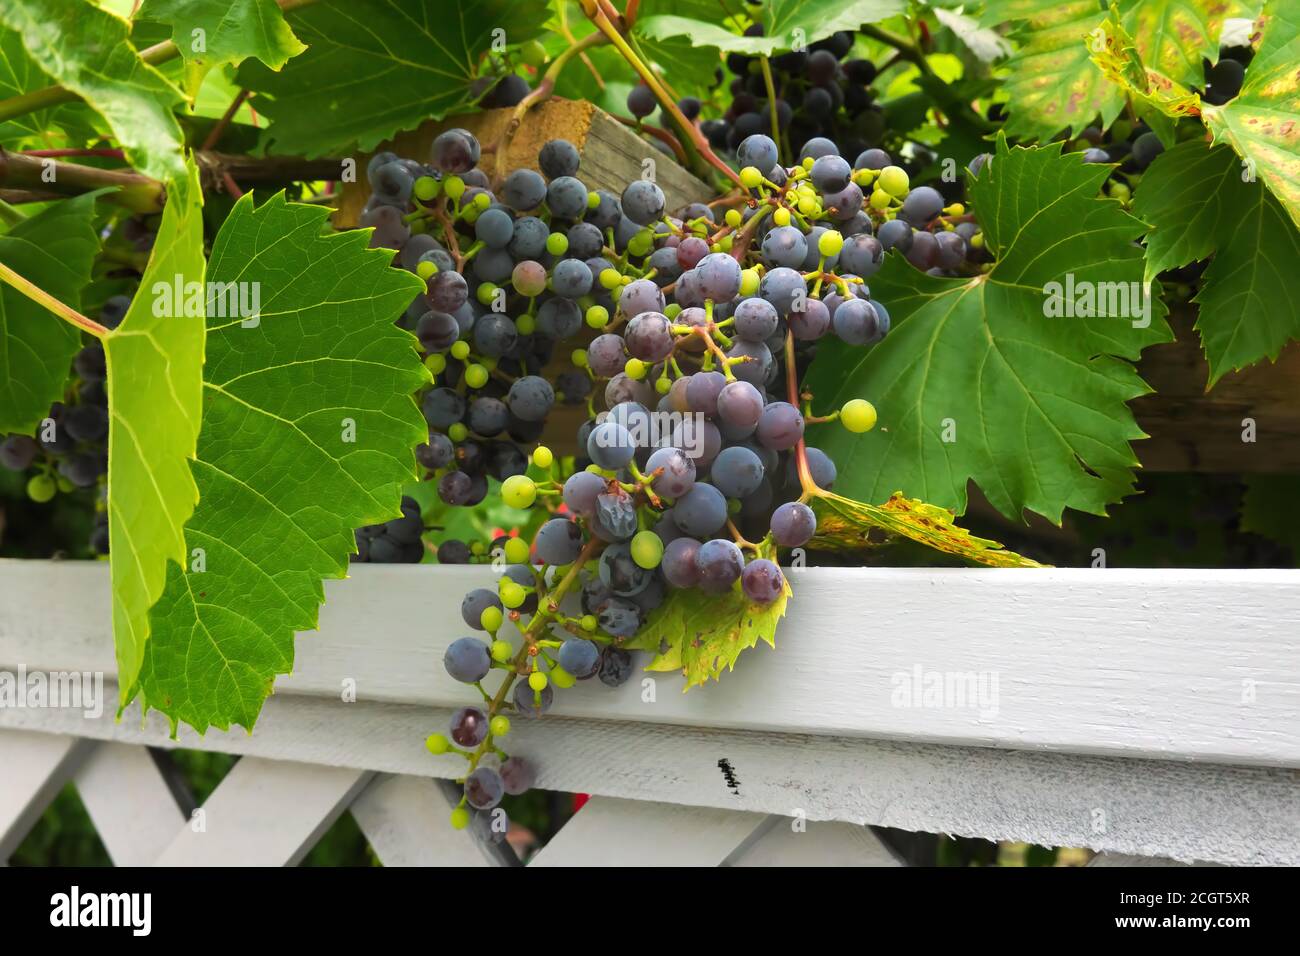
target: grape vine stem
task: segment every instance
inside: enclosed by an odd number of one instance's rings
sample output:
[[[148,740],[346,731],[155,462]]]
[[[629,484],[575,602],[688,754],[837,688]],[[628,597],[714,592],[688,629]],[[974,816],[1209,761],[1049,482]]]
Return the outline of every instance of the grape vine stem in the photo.
[[[499,713],[516,679],[520,676],[525,665],[533,655],[537,634],[555,614],[550,609],[550,604],[558,605],[577,580],[582,568],[603,547],[603,543],[594,537],[587,541],[579,555],[563,578],[551,591],[539,596],[537,611],[522,632],[525,642],[514,658],[510,672],[506,675],[489,704],[488,721]],[[467,773],[476,769],[484,754],[493,749],[493,736],[490,732],[470,759]]]
[[[797,471],[804,497],[809,498],[824,494],[812,478],[807,458],[805,441],[801,436],[795,447],[795,458]],[[797,410],[800,406],[799,400],[800,392],[798,385],[793,332],[787,331],[785,345],[787,392],[787,400]]]
[[[25,278],[3,263],[0,263],[0,281],[4,282],[32,300],[70,323],[102,340],[110,333],[107,328],[83,315]]]

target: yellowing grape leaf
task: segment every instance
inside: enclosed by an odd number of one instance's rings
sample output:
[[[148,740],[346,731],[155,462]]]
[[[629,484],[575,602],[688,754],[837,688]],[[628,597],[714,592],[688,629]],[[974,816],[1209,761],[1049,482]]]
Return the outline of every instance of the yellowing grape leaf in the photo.
[[[768,605],[756,604],[746,597],[738,582],[725,594],[710,594],[694,588],[672,590],[663,603],[650,614],[636,636],[623,644],[625,648],[649,651],[655,655],[645,669],[653,671],[681,671],[686,679],[683,691],[721,678],[722,672],[732,670],[741,653],[757,645],[760,639],[774,647],[776,628],[792,593],[787,580],[780,596]],[[763,555],[774,559],[774,553]]]
[[[33,435],[39,422],[48,414],[52,403],[62,398],[71,363],[82,342],[79,330],[7,285],[0,285],[0,435],[11,432]],[[90,281],[92,263],[100,245],[94,222],[95,193],[64,200],[17,224],[0,236],[0,261],[60,301],[78,310],[82,290]]]
[[[1093,62],[1115,84],[1126,91],[1136,104],[1175,120],[1183,117],[1200,115],[1200,97],[1178,81],[1145,64],[1136,43],[1120,21],[1116,8],[1112,8],[1110,16],[1100,26],[1102,41],[1099,45],[1093,36],[1085,40]],[[1161,140],[1172,143],[1172,125]]]
[[[104,338],[110,419],[108,493],[114,632],[122,706],[132,698],[151,636],[149,610],[162,593],[167,574],[185,566],[187,556],[182,529],[199,497],[190,468],[199,431],[202,404],[201,387],[205,332],[202,314],[190,314],[159,297],[159,290],[204,281],[202,199],[197,168],[190,163],[187,177],[171,184],[156,240],[140,286],[122,323]]]
[[[0,0],[0,21],[21,35],[28,54],[52,80],[80,96],[105,119],[134,169],[165,182],[187,177],[182,151],[183,135],[171,108],[183,100],[181,92],[141,58],[129,39],[129,25],[117,16],[85,0]]]
[[[188,569],[169,564],[165,591],[149,615],[153,631],[139,680],[146,703],[199,730],[238,723],[251,730],[276,677],[292,668],[294,632],[316,628],[324,577],[344,577],[355,542],[353,529],[398,516],[402,484],[415,479],[414,447],[427,438],[427,426],[411,394],[429,379],[411,336],[393,323],[423,285],[415,276],[388,266],[392,253],[368,249],[368,230],[326,234],[327,208],[288,203],[281,192],[255,208],[250,194],[238,200],[214,242],[207,275],[212,289],[229,290],[207,316],[207,354],[203,382],[203,423],[193,470],[201,500],[183,531],[191,559]]]
[[[1293,0],[1270,0],[1264,7],[1260,45],[1247,70],[1239,95],[1222,106],[1204,105],[1202,114],[1217,143],[1229,143],[1276,195],[1296,226],[1300,228],[1300,5]]]
[[[996,567],[1044,567],[1038,562],[1007,550],[999,542],[975,536],[955,524],[955,515],[949,510],[906,497],[896,492],[883,505],[875,506],[829,493],[814,497],[809,503],[818,517],[817,532],[809,547],[820,550],[859,551],[887,544],[892,539],[905,538],[935,550],[952,555],[972,563]],[[873,534],[873,529],[879,529],[884,535]]]

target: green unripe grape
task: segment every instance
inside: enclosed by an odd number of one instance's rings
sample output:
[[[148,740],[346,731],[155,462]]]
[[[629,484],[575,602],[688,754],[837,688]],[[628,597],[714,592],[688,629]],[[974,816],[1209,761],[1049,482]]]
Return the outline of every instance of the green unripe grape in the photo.
[[[58,475],[56,481],[58,491],[65,494],[71,494],[75,489],[73,483],[66,476]]]
[[[515,324],[518,332],[522,335],[530,335],[536,330],[536,321],[532,315],[524,314],[517,318]]]
[[[828,230],[820,236],[818,243],[818,250],[820,255],[828,258],[839,254],[842,249],[844,241],[842,234],[835,230]]]
[[[454,359],[463,361],[470,354],[470,347],[468,342],[461,340],[456,342],[451,346],[450,353]]]
[[[546,248],[548,252],[554,256],[561,256],[567,251],[569,243],[565,234],[558,232],[549,233],[546,243]]]
[[[437,265],[431,261],[426,260],[418,263],[416,273],[423,280],[427,281],[439,271]]]
[[[878,182],[878,187],[890,195],[900,199],[906,197],[910,190],[910,179],[906,171],[900,167],[890,165],[879,171]]]
[[[511,728],[509,718],[503,715],[497,715],[491,719],[489,726],[490,732],[494,737],[498,737],[507,735]]]
[[[486,545],[480,541],[475,541],[470,546],[471,554],[475,556],[483,556],[486,552]]]
[[[468,429],[462,422],[457,422],[449,426],[447,432],[449,438],[456,442],[464,441],[468,435]]]
[[[576,678],[572,675],[565,671],[560,667],[556,666],[550,672],[549,679],[557,688],[564,689],[572,687],[576,682]]]
[[[670,391],[672,383],[666,376],[664,376],[657,379],[655,383],[655,388],[657,393],[662,395],[666,394]]]
[[[630,551],[635,563],[643,569],[651,570],[659,566],[662,559],[664,547],[662,539],[654,531],[646,530],[637,533],[631,540]]]
[[[36,503],[45,503],[53,499],[58,489],[57,483],[49,474],[39,474],[32,477],[27,484],[26,491],[29,498]]]
[[[450,742],[447,737],[440,733],[436,733],[428,736],[425,743],[426,747],[430,753],[437,755],[447,753],[450,749]]]
[[[739,177],[742,185],[747,188],[752,189],[758,187],[762,182],[763,176],[760,170],[752,166],[746,166],[740,172]]]
[[[720,239],[718,243],[716,244],[719,252],[729,252],[733,246],[734,238],[732,235],[726,235]]]
[[[537,488],[533,480],[525,475],[511,475],[501,486],[501,498],[508,506],[522,509],[530,507],[537,498]]]
[[[860,187],[865,187],[871,184],[874,178],[875,171],[867,169],[855,170],[852,176],[852,181]]]
[[[744,296],[751,296],[757,293],[760,282],[760,277],[756,269],[746,269],[741,271],[741,282],[740,293]]]
[[[737,228],[743,223],[743,216],[737,209],[729,209],[725,214],[724,219],[725,223],[732,228]]]
[[[544,672],[535,670],[529,675],[528,680],[529,687],[537,693],[545,689],[549,682],[547,675]]]
[[[609,312],[605,307],[598,305],[593,305],[587,310],[585,319],[588,326],[594,329],[600,329],[606,326],[609,321]]]
[[[727,512],[731,515],[736,515],[741,511],[742,504],[739,499],[727,499]]]
[[[873,428],[877,420],[877,414],[873,405],[865,400],[861,399],[853,399],[845,403],[841,411],[840,420],[849,431],[856,433],[864,433]]]
[[[468,810],[463,807],[457,807],[451,812],[450,819],[450,823],[453,828],[457,830],[462,830],[469,826],[471,816]]]
[[[554,461],[554,456],[552,451],[547,447],[543,445],[539,445],[534,451],[532,455],[533,463],[538,467],[544,469],[549,469]]]
[[[526,599],[527,593],[523,587],[509,578],[503,577],[499,585],[499,596],[504,606],[513,610],[521,606]]]
[[[426,357],[424,363],[427,369],[435,376],[445,371],[447,362],[444,354],[440,353],[433,353]]]
[[[634,358],[627,360],[624,370],[628,377],[634,380],[638,380],[642,379],[646,376],[648,369],[648,365],[644,361]]]
[[[466,186],[463,180],[459,177],[454,175],[445,178],[442,183],[442,187],[445,194],[455,202],[459,201],[466,191]]]
[[[881,211],[885,209],[890,205],[891,199],[890,195],[886,192],[880,189],[875,189],[871,194],[869,201],[872,208]]]
[[[583,630],[593,634],[596,631],[598,626],[598,621],[596,617],[588,614],[583,616],[580,620],[580,625]]]
[[[798,200],[798,209],[804,216],[812,218],[816,216],[820,211],[820,205],[814,197],[804,195]]]
[[[513,537],[508,539],[504,545],[504,554],[507,561],[513,564],[522,564],[528,562],[530,551],[527,541],[520,537]]]
[[[984,248],[985,242],[982,232],[976,232],[971,238],[969,243],[972,248],[979,249]]]
[[[498,358],[490,356],[485,356],[480,358],[479,363],[490,372],[496,369],[499,361]]]
[[[547,60],[546,48],[538,40],[532,40],[520,47],[520,56],[525,65],[535,68],[541,67]]]
[[[669,320],[673,319],[682,311],[682,307],[678,303],[674,302],[668,304],[663,311],[663,313]]]
[[[481,614],[480,623],[484,630],[490,633],[495,633],[501,627],[504,617],[502,610],[494,605],[489,605]],[[502,661],[509,660],[512,650],[508,642],[497,641],[493,643],[491,652],[494,659]],[[502,658],[497,657],[498,645],[504,645],[506,657]]]
[[[487,193],[482,192],[475,195],[473,202],[474,207],[480,212],[485,211],[491,204],[491,199]]]
[[[492,302],[498,288],[494,283],[488,282],[483,282],[477,288],[476,293],[476,297],[479,302],[484,305],[490,305]]]
[[[509,642],[502,640],[496,640],[492,642],[490,654],[493,660],[503,664],[510,661],[514,654],[513,646]],[[502,613],[500,609],[493,607],[487,609],[495,612],[499,629]],[[486,628],[491,632],[495,632],[496,628]],[[487,610],[485,610],[483,618],[487,619]],[[485,619],[484,624],[485,628],[487,623]]]
[[[416,179],[413,187],[413,191],[417,199],[423,201],[427,201],[437,197],[440,190],[440,184],[438,180],[430,176],[422,176]]]
[[[1110,195],[1121,202],[1127,202],[1131,197],[1131,191],[1127,184],[1117,181],[1111,183],[1109,189]]]
[[[470,388],[477,389],[482,388],[487,382],[489,378],[489,373],[482,365],[476,364],[471,364],[465,367],[464,378],[466,383]]]
[[[602,287],[608,290],[612,290],[618,287],[621,283],[622,276],[615,268],[608,268],[601,271],[598,279]]]
[[[593,190],[588,192],[588,209],[595,209],[599,207],[600,203],[600,196],[598,192]]]
[[[965,205],[959,202],[956,202],[943,208],[942,213],[949,216],[959,216],[965,214]]]
[[[647,230],[638,233],[631,238],[628,243],[628,250],[632,255],[639,256],[643,256],[649,252],[653,244],[653,235]]]
[[[480,211],[475,203],[472,202],[462,207],[461,217],[467,224],[474,224],[480,216]]]
[[[584,349],[574,349],[570,357],[573,365],[578,368],[586,368],[589,363],[588,352]]]
[[[791,215],[788,209],[784,207],[780,207],[775,210],[772,215],[773,223],[778,226],[789,226],[791,219]]]

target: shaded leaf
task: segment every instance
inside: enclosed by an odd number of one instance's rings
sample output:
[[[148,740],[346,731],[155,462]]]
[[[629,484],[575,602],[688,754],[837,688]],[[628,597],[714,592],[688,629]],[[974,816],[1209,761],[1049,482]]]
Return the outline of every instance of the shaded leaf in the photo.
[[[1210,148],[1201,140],[1183,143],[1159,155],[1144,174],[1134,197],[1133,213],[1149,223],[1146,272],[1149,276],[1213,256],[1213,260],[1202,275],[1195,301],[1199,306],[1196,325],[1208,360],[1211,386],[1223,375],[1267,357],[1274,361],[1287,341],[1300,337],[1300,304],[1293,292],[1300,266],[1300,235],[1275,196],[1262,183],[1245,181],[1249,174],[1233,150],[1224,145]]]
[[[12,150],[30,146],[34,148],[54,148],[80,145],[93,134],[92,113],[83,102],[73,102],[33,111],[0,122],[0,143]],[[0,25],[0,99],[9,99],[54,85],[55,81],[36,64],[25,49],[22,36],[15,31]]]
[[[1291,549],[1293,562],[1300,566],[1300,479],[1292,475],[1255,474],[1247,477],[1242,503],[1240,523],[1241,530],[1259,534]]]
[[[0,283],[0,434],[11,432],[34,435],[38,423],[48,415],[52,403],[62,398],[72,359],[82,345],[79,330],[9,286]],[[100,246],[94,220],[96,192],[58,202],[16,225],[0,237],[0,261],[71,308],[79,309],[82,290],[90,282],[92,265]]]
[[[898,490],[959,513],[965,509],[967,481],[975,480],[998,510],[1017,519],[1025,507],[1058,522],[1065,507],[1097,513],[1133,489],[1136,458],[1128,442],[1143,436],[1125,402],[1149,391],[1131,364],[1145,346],[1171,338],[1160,300],[1143,287],[1143,251],[1133,243],[1144,231],[1143,224],[1097,193],[1110,167],[1083,163],[1079,154],[1062,154],[1062,145],[1010,149],[1000,136],[992,162],[970,184],[969,193],[994,264],[989,272],[970,278],[944,278],[921,273],[893,252],[870,284],[872,295],[888,307],[895,325],[883,342],[868,350],[830,341],[821,343],[806,380],[816,407],[836,408],[849,398],[865,397],[877,406],[880,426],[857,436],[834,424],[813,426],[808,439],[831,455],[839,469],[836,490],[861,501],[881,501]],[[1093,293],[1093,303],[1108,316],[1079,317],[1081,289]],[[1075,317],[1064,311],[1067,298]]]
[[[326,208],[288,203],[281,192],[255,209],[250,194],[236,204],[214,242],[208,280],[214,284],[238,281],[260,291],[260,317],[251,328],[237,318],[208,315],[202,426],[193,470],[201,501],[183,532],[188,549],[203,548],[204,570],[169,566],[166,589],[149,617],[154,631],[140,677],[146,703],[200,730],[237,723],[251,730],[276,675],[292,668],[294,632],[316,628],[324,577],[343,577],[355,546],[353,529],[397,516],[402,484],[415,479],[413,448],[427,438],[427,427],[411,396],[428,378],[409,334],[393,324],[422,284],[410,274],[387,266],[392,254],[367,248],[368,230],[325,235]]]
[[[477,98],[471,86],[494,39],[494,31],[504,30],[508,44],[521,44],[539,35],[549,13],[546,4],[491,0],[452,4],[439,0],[349,0],[345,3],[318,3],[292,11],[287,20],[308,49],[277,73],[255,61],[246,61],[238,70],[237,83],[265,95],[258,99],[259,111],[272,119],[266,138],[276,151],[314,157],[355,146],[367,152],[395,133],[473,106]]]

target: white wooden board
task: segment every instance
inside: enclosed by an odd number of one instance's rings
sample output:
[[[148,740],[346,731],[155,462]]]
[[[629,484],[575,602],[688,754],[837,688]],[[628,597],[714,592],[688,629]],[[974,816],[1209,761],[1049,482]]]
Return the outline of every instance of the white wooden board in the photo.
[[[1300,659],[1296,621],[1300,619],[1300,571],[808,569],[792,576],[795,597],[778,633],[778,649],[751,650],[719,684],[683,695],[678,675],[653,675],[653,700],[639,677],[615,692],[593,681],[557,696],[556,714],[594,719],[948,743],[958,745],[1300,767]],[[321,632],[300,636],[296,673],[278,683],[279,693],[337,697],[350,680],[363,700],[454,707],[472,698],[442,670],[441,657],[448,642],[469,632],[458,615],[461,596],[472,587],[494,583],[489,567],[357,566],[348,581],[327,581]],[[113,670],[107,571],[101,563],[0,562],[0,667]],[[901,707],[903,689],[947,679],[954,689],[972,675],[987,697],[963,702],[953,695]]]
[[[749,732],[547,717],[539,721],[517,721],[505,744],[510,751],[535,759],[543,788],[625,798],[828,820],[1130,854],[1251,865],[1300,865],[1300,785],[1293,770],[917,744],[859,739]],[[174,742],[161,715],[154,713],[142,725],[133,708],[120,724],[107,715],[91,723],[70,712],[0,711],[0,727],[61,731],[156,746],[205,749],[334,767],[450,777],[463,773],[463,760],[431,757],[422,744],[428,733],[446,726],[450,710],[277,695],[269,700],[255,733],[210,731],[204,738],[183,727]],[[726,758],[738,787],[730,788],[717,763]]]

